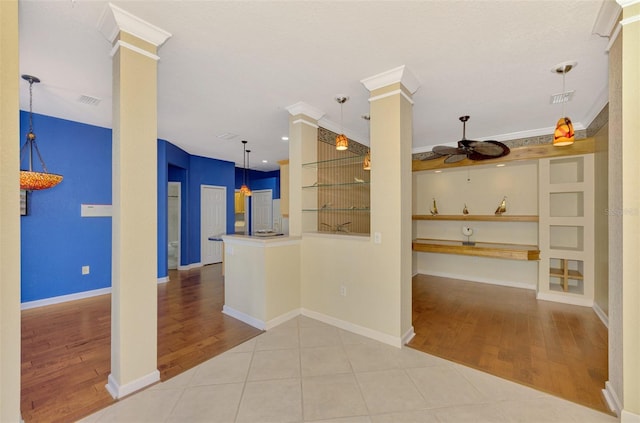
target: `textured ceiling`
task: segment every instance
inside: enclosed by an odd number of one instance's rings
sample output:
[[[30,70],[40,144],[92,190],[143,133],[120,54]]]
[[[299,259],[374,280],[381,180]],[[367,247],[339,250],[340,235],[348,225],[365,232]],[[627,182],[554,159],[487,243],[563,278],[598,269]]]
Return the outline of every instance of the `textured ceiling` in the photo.
[[[399,1],[113,1],[117,6],[173,34],[159,50],[158,136],[194,154],[242,163],[242,138],[249,141],[252,169],[277,169],[277,161],[288,157],[288,144],[280,139],[288,130],[287,106],[303,101],[325,112],[321,125],[340,131],[340,105],[333,99],[340,94],[351,97],[344,107],[344,130],[349,137],[368,145],[368,123],[360,116],[368,113],[368,93],[360,80],[405,64],[422,84],[414,95],[413,152],[429,151],[433,145],[456,142],[463,133],[458,117],[471,114],[466,138],[502,140],[551,133],[556,120],[562,115],[562,105],[550,105],[550,95],[562,92],[562,77],[550,71],[558,62],[575,61],[579,64],[566,77],[566,90],[576,90],[572,101],[565,106],[577,129],[588,125],[607,102],[607,38],[591,33],[603,0]],[[38,76],[43,82],[34,88],[34,112],[111,128],[111,46],[97,28],[98,19],[107,5],[106,1],[20,1],[20,72]],[[28,85],[25,81],[21,93],[21,109],[28,109]],[[77,101],[82,94],[102,99],[98,106]],[[238,136],[228,141],[217,136],[227,132]]]

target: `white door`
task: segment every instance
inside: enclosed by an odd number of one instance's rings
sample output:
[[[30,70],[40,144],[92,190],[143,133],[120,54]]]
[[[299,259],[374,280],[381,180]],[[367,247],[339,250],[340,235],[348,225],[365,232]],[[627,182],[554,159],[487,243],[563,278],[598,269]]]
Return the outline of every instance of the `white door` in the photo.
[[[222,262],[222,242],[208,239],[211,238],[217,238],[226,233],[226,187],[201,185],[201,264],[204,265]]]
[[[251,207],[251,218],[252,234],[259,230],[271,230],[273,225],[272,218],[273,214],[272,201],[272,190],[252,190]]]

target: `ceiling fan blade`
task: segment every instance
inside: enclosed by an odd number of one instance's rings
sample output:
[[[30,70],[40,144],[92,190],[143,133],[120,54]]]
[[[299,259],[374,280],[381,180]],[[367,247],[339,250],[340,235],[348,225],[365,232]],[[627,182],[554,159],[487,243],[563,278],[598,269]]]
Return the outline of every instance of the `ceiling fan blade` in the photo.
[[[420,160],[424,161],[437,159],[443,157],[443,155],[434,152],[430,152],[425,156],[420,159]]]
[[[455,163],[459,162],[467,158],[467,155],[465,154],[455,154],[447,157],[444,161],[444,163],[449,163],[447,164]]]
[[[435,146],[432,151],[436,154],[438,154],[442,156],[445,155],[452,155],[465,154],[465,151],[461,149],[453,147],[443,146]]]
[[[499,157],[505,154],[505,149],[508,154],[509,149],[503,144],[496,141],[474,141],[469,144],[469,148],[475,153],[485,156],[495,157]]]

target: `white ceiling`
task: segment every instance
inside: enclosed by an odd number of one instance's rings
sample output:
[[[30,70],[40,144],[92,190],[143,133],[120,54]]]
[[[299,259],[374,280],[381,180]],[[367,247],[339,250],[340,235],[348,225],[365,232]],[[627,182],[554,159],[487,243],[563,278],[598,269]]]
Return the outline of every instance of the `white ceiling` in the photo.
[[[321,126],[340,131],[340,106],[334,99],[338,94],[351,97],[344,107],[344,133],[358,141],[368,145],[368,123],[360,116],[368,113],[368,93],[360,80],[405,64],[422,84],[414,95],[413,152],[429,151],[433,145],[456,142],[463,133],[458,117],[468,113],[467,138],[500,140],[551,133],[556,120],[562,115],[562,105],[550,105],[550,95],[562,92],[562,77],[550,71],[556,64],[575,60],[579,65],[566,76],[566,90],[576,90],[572,101],[565,106],[577,129],[587,126],[607,102],[607,38],[591,33],[604,0],[348,1],[112,1],[115,5],[173,34],[159,50],[158,135],[192,154],[232,161],[242,166],[242,138],[249,141],[252,169],[277,170],[277,160],[288,158],[288,144],[280,139],[289,131],[287,106],[302,101],[325,112]],[[111,128],[111,46],[96,27],[106,1],[19,1],[20,23],[20,72],[38,76],[43,82],[34,87],[34,112]],[[77,101],[81,94],[103,99],[97,107]],[[28,110],[28,84],[23,80],[20,109]],[[230,141],[217,137],[225,132],[238,135]],[[46,142],[46,134],[39,134],[40,143]]]

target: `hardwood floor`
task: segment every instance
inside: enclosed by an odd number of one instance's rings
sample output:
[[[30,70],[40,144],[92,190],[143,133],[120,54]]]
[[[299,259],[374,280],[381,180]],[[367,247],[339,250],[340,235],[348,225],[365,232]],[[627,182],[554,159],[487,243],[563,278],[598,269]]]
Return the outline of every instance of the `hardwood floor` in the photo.
[[[601,393],[608,376],[608,331],[591,308],[535,300],[534,291],[483,284],[417,274],[413,279],[413,324],[416,335],[409,344],[413,348],[502,377],[610,414]]]
[[[104,388],[110,371],[110,294],[86,299],[22,311],[22,357],[21,410],[24,422],[72,422],[115,402]],[[158,366],[162,381],[172,377],[261,333],[256,329],[221,313],[224,297],[221,266],[217,264],[187,271],[170,271],[170,282],[158,286]]]

